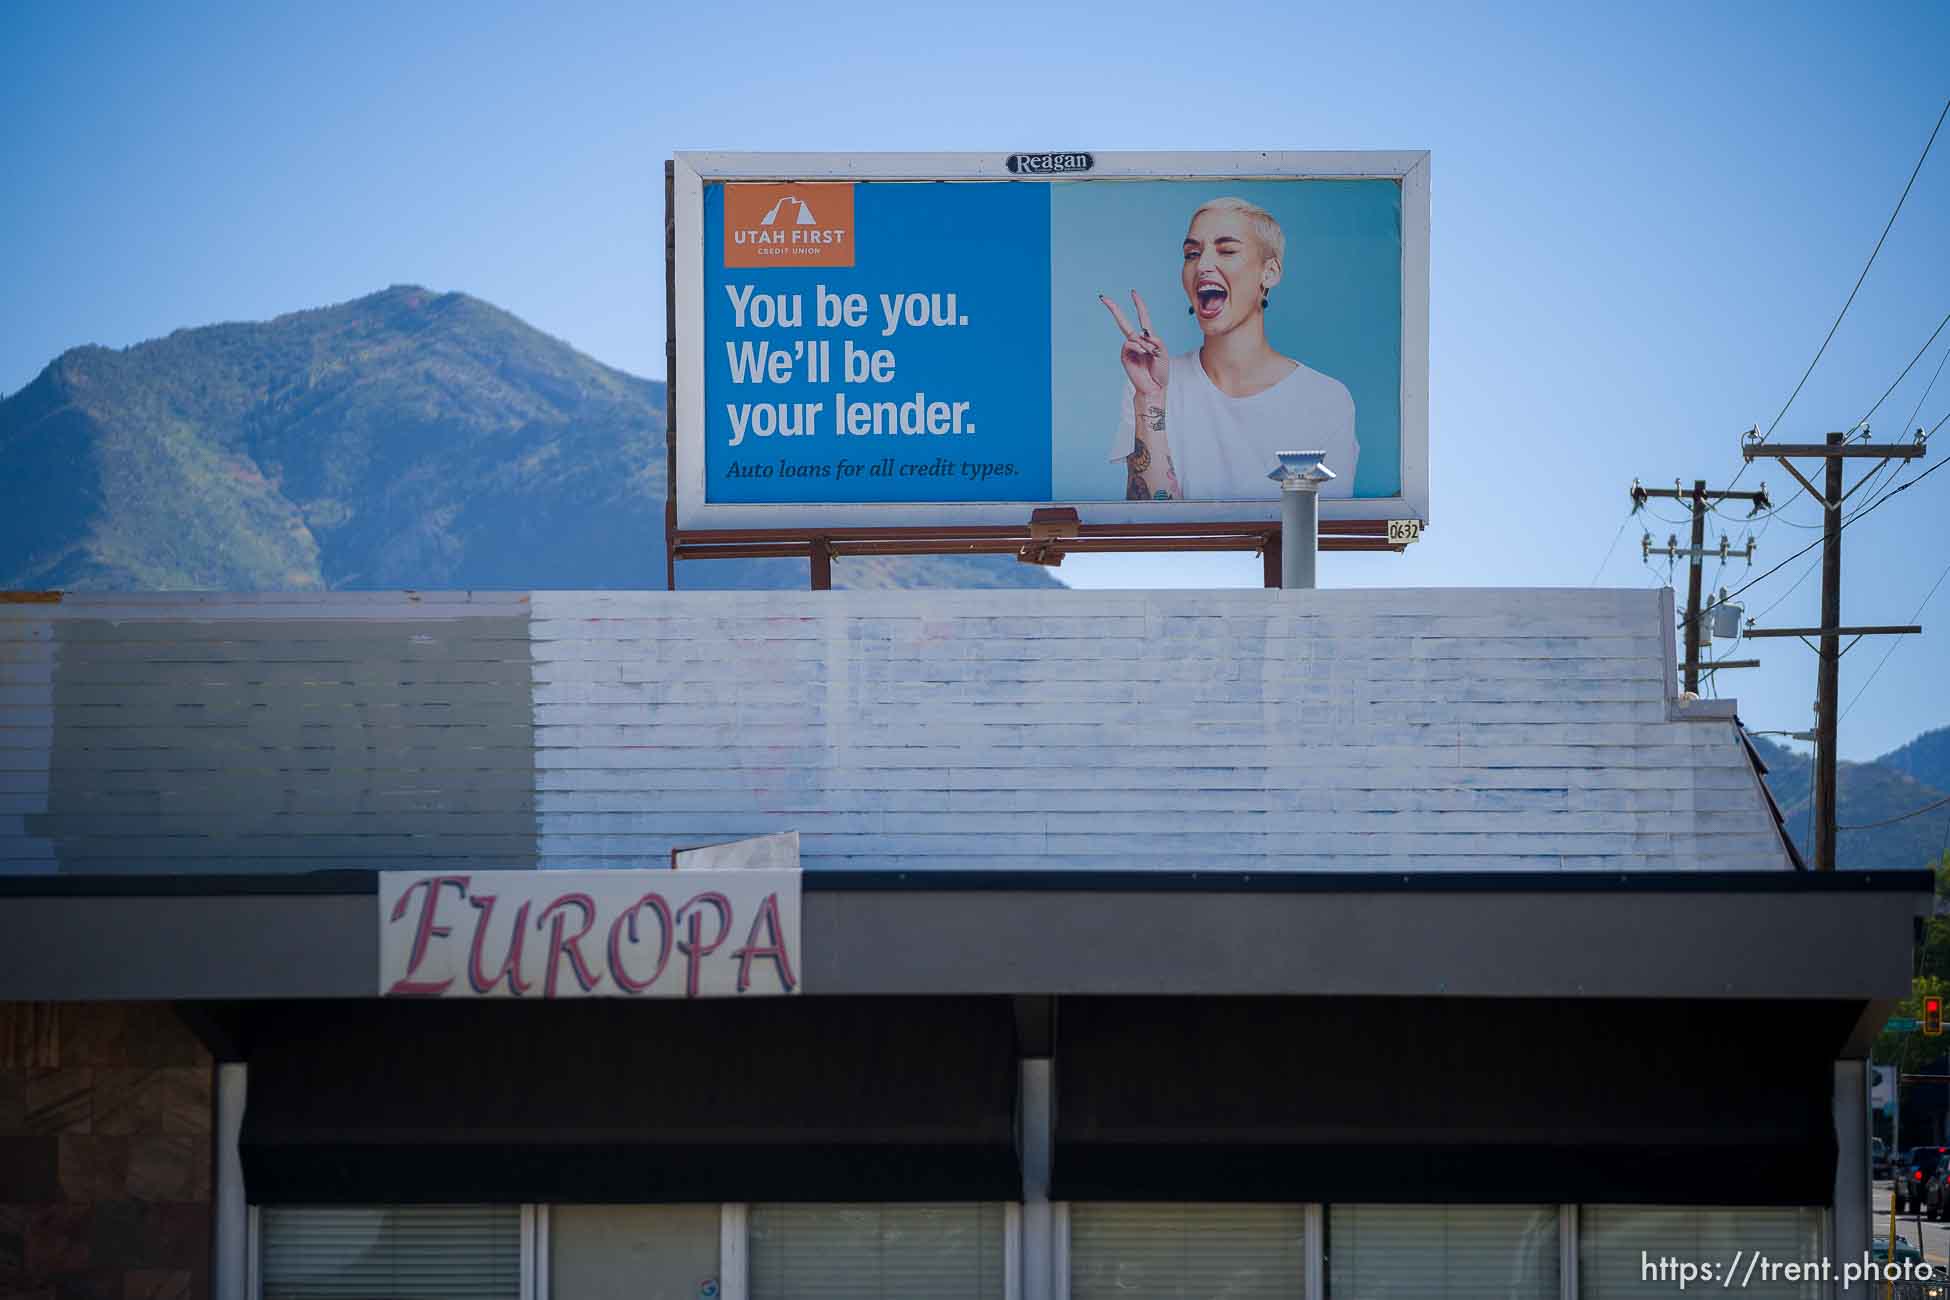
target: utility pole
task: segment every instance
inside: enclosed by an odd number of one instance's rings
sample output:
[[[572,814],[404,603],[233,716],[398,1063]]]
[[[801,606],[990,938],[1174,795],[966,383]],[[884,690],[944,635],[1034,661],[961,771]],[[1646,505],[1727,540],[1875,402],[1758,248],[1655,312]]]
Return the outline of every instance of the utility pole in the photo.
[[[1923,456],[1926,449],[1920,440],[1909,444],[1850,444],[1844,433],[1830,433],[1822,444],[1768,444],[1751,430],[1742,449],[1745,461],[1771,456],[1823,507],[1821,625],[1816,628],[1748,629],[1748,637],[1819,637],[1815,740],[1816,746],[1813,821],[1815,870],[1832,871],[1836,866],[1837,705],[1839,658],[1864,636],[1918,633],[1920,625],[1842,627],[1840,612],[1842,505],[1871,475],[1866,475],[1844,492],[1844,461],[1848,459],[1907,460]],[[1819,490],[1793,466],[1791,458],[1821,458],[1825,464],[1824,487]],[[1853,637],[1846,648],[1839,644],[1844,634]]]
[[[1682,489],[1676,479],[1672,488],[1645,488],[1635,479],[1631,492],[1635,514],[1651,498],[1689,501],[1691,512],[1690,547],[1680,550],[1676,537],[1670,537],[1666,548],[1654,548],[1649,533],[1642,540],[1642,552],[1646,558],[1656,554],[1674,558],[1682,554],[1689,557],[1684,689],[1697,695],[1701,671],[1703,562],[1706,555],[1704,536],[1706,514],[1713,502],[1734,499],[1752,502],[1751,516],[1770,507],[1764,483],[1754,493],[1729,490],[1708,491],[1705,480],[1696,480],[1690,492]],[[1717,554],[1723,560],[1740,553],[1750,562],[1754,553],[1753,538],[1749,538],[1744,552],[1731,552],[1727,539],[1722,536]],[[1713,668],[1754,666],[1755,661],[1724,662]]]

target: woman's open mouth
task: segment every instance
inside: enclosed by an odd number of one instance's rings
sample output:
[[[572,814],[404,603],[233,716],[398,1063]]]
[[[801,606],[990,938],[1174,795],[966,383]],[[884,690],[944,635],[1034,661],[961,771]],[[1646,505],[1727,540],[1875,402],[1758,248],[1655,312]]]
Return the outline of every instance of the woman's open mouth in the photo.
[[[1225,309],[1229,296],[1227,290],[1221,285],[1209,282],[1197,285],[1195,293],[1197,317],[1202,320],[1216,319]]]

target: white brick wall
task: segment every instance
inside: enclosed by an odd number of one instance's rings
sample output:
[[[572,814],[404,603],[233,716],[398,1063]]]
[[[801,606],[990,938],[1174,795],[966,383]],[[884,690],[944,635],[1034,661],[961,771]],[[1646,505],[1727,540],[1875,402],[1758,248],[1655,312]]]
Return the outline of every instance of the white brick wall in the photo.
[[[1731,720],[1675,718],[1667,593],[1645,591],[1331,590],[1307,592],[809,592],[70,596],[57,605],[0,604],[0,871],[255,871],[443,863],[569,867],[663,863],[671,848],[798,829],[809,867],[1322,870],[1787,869],[1789,863]]]
[[[1662,593],[1635,591],[1381,591],[1189,593],[984,592],[534,594],[533,628],[541,855],[546,866],[590,866],[660,857],[674,846],[797,828],[810,867],[1395,870],[1784,869],[1789,865],[1731,722],[1670,720]]]

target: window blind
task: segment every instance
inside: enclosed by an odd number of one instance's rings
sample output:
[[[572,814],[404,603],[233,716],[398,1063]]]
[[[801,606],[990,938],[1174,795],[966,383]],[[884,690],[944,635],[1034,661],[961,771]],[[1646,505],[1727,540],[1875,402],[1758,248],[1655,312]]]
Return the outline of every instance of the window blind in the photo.
[[[750,1300],[999,1300],[1003,1297],[1004,1211],[1001,1203],[856,1205],[814,1204],[753,1205],[748,1220]]]
[[[712,1292],[709,1284],[720,1276],[721,1207],[714,1205],[557,1205],[550,1207],[548,1221],[549,1294],[540,1300],[695,1300]]]
[[[319,1207],[267,1206],[260,1213],[260,1264],[263,1300],[519,1300],[521,1291],[521,1210],[516,1206]]]
[[[1742,1272],[1729,1287],[1746,1300],[1815,1300],[1823,1294],[1820,1282],[1765,1281],[1758,1270],[1742,1285],[1747,1262],[1757,1254],[1771,1262],[1818,1261],[1822,1253],[1822,1210],[1810,1208],[1753,1207],[1720,1209],[1684,1207],[1590,1206],[1579,1211],[1580,1293],[1584,1300],[1612,1300],[1680,1293],[1677,1279],[1660,1281],[1645,1274],[1645,1264],[1668,1257],[1723,1269],[1737,1266]],[[1688,1293],[1706,1289],[1695,1281]]]
[[[1395,1205],[1331,1206],[1328,1212],[1328,1294],[1335,1300],[1392,1300],[1398,1296],[1434,1300],[1554,1300],[1560,1293],[1558,1212],[1553,1206]]]
[[[1305,1217],[1300,1205],[1124,1203],[1078,1202],[1070,1210],[1071,1300],[1181,1300],[1217,1296],[1235,1300],[1301,1300],[1304,1294]]]

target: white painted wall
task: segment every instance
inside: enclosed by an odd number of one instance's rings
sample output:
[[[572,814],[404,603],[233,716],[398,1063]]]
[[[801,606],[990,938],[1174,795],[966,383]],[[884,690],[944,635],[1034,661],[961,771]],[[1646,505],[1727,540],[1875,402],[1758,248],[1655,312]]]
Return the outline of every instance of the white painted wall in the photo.
[[[1195,592],[980,591],[69,596],[57,605],[0,605],[0,871],[75,870],[79,854],[118,870],[264,870],[472,862],[573,868],[665,862],[671,849],[798,830],[806,868],[1044,868],[1412,871],[1785,869],[1790,866],[1731,720],[1677,716],[1663,592],[1620,590],[1327,590]],[[190,709],[175,706],[186,658],[215,664]],[[63,656],[93,655],[87,695],[62,693]],[[77,635],[76,620],[122,629],[113,639]],[[250,806],[223,807],[231,771]],[[251,679],[257,662],[277,665],[275,689]]]
[[[533,640],[542,856],[548,866],[594,865],[660,855],[673,844],[798,828],[807,867],[1489,870],[1785,869],[1788,864],[1730,721],[1671,721],[1661,592],[1378,590],[1223,593],[1006,592],[535,594]]]

